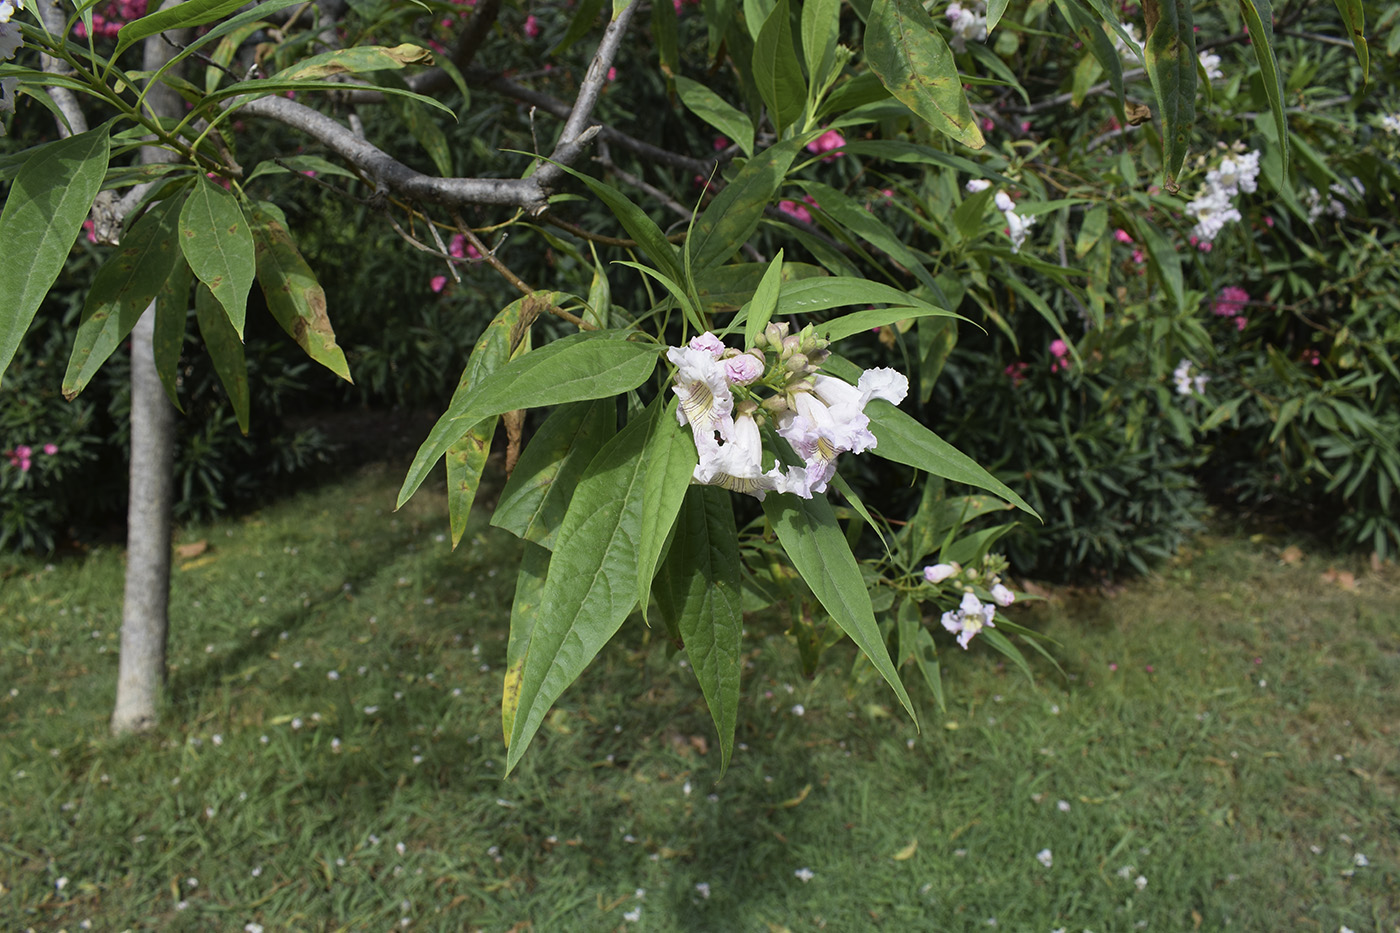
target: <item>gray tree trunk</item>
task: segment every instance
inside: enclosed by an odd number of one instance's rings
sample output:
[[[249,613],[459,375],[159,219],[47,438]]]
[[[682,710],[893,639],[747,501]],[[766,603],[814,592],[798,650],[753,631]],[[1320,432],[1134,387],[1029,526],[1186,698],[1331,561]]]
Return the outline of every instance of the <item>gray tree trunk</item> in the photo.
[[[155,310],[153,301],[131,332],[131,447],[126,570],[117,691],[110,727],[114,734],[147,731],[158,723],[158,708],[166,676],[166,654],[171,557],[175,410],[165,395],[156,370],[153,345]],[[163,66],[188,37],[172,33],[173,44],[157,36],[145,42],[143,65],[151,73]],[[146,99],[156,115],[178,117],[184,112],[181,99],[165,84],[151,88]],[[144,162],[168,162],[173,156],[165,149],[148,148],[141,151]]]
[[[145,731],[155,726],[166,671],[173,493],[174,412],[157,377],[153,346],[155,303],[144,312],[131,334],[131,440],[127,556],[117,692],[110,727],[115,734]]]

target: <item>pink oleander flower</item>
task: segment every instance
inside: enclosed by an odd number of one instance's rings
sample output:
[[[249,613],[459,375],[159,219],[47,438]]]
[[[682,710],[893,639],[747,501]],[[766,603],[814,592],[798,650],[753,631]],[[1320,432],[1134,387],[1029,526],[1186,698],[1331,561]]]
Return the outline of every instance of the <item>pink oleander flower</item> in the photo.
[[[1065,342],[1059,339],[1052,341],[1049,348],[1051,353],[1055,358],[1051,365],[1051,372],[1054,373],[1066,370],[1071,367],[1071,361],[1068,357],[1068,348]]]
[[[1013,387],[1018,387],[1025,381],[1029,368],[1029,364],[1023,361],[1016,361],[1008,365],[1004,370],[1004,375],[1008,376],[1013,382]]]
[[[716,136],[712,141],[712,147],[714,151],[721,151],[725,149],[730,145],[730,141],[725,136]]]
[[[42,447],[44,455],[55,455],[58,451],[57,445],[53,443],[47,443]]]
[[[606,78],[607,81],[612,82],[616,80],[617,76],[617,71],[616,67],[610,67],[607,73]]]
[[[535,15],[531,14],[527,16],[524,26],[524,31],[528,38],[537,38],[541,33],[541,28]]]
[[[1235,286],[1227,286],[1222,288],[1212,307],[1213,313],[1218,316],[1235,317],[1242,313],[1250,298],[1249,293],[1242,288]]]
[[[1234,317],[1234,321],[1238,331],[1242,331],[1247,328],[1248,319],[1242,315]]]
[[[446,285],[447,281],[447,277],[443,275],[435,275],[430,280],[430,287],[433,292],[438,293],[442,292]]]
[[[844,155],[844,153],[835,152],[846,145],[846,139],[836,130],[828,130],[806,145],[807,150],[816,154],[829,153],[821,161],[829,162]]]
[[[995,628],[994,617],[996,609],[994,605],[983,604],[972,592],[963,595],[959,610],[943,613],[941,620],[943,627],[951,633],[958,635],[957,642],[966,651],[972,638],[985,628]]]
[[[810,213],[805,206],[791,200],[780,200],[777,206],[779,210],[797,219],[806,223],[811,223],[812,217]]]
[[[95,231],[95,223],[89,219],[82,222],[82,229],[87,239],[91,243],[97,243],[97,239]]]
[[[1132,259],[1135,264],[1140,265],[1144,264],[1145,260],[1145,255],[1141,249],[1135,249],[1132,255]]]
[[[1132,237],[1124,228],[1117,228],[1114,233],[1114,237],[1120,244],[1129,245],[1135,242]]]
[[[981,125],[984,132],[989,132],[993,130],[995,126],[994,121],[990,118],[984,118]]]

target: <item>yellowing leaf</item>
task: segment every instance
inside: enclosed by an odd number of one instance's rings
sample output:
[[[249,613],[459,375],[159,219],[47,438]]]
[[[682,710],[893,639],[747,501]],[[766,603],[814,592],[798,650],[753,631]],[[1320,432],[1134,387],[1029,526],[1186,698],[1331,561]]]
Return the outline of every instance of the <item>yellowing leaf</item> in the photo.
[[[906,846],[893,855],[892,859],[896,861],[903,861],[908,860],[913,857],[917,850],[918,846],[918,840],[914,839]]]
[[[782,802],[781,806],[785,808],[791,808],[800,805],[809,795],[812,789],[812,784],[808,783],[799,793],[796,797],[792,798]]]

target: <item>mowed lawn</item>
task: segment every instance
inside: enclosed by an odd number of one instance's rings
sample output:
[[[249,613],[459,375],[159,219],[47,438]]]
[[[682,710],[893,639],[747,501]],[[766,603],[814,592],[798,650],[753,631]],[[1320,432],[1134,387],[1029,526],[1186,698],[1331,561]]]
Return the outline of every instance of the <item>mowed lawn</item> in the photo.
[[[517,547],[478,517],[459,550],[450,551],[443,497],[428,487],[400,513],[391,511],[400,473],[376,468],[229,521],[181,529],[172,603],[170,700],[157,734],[115,741],[107,735],[120,623],[122,551],[113,545],[54,560],[0,557],[0,930],[319,931],[946,931],[1397,931],[1400,920],[1400,572],[1280,537],[1206,537],[1156,575],[1111,592],[1050,590],[1042,604],[1012,607],[1018,619],[1050,636],[1065,674],[1037,660],[1035,684],[975,643],[966,654],[940,635],[949,709],[922,698],[921,733],[899,712],[887,687],[859,676],[850,645],[837,646],[819,677],[806,681],[778,622],[750,617],[744,701],[734,762],[721,777],[712,726],[684,656],[635,617],[559,704],[516,773],[505,779],[498,702]]]

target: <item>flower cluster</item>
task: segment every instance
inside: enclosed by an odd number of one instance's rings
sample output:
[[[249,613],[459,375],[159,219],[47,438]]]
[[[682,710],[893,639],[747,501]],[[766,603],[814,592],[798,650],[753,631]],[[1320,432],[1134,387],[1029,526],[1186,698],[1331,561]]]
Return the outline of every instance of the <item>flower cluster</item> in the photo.
[[[3,456],[7,457],[11,466],[18,468],[22,472],[27,473],[32,467],[34,452],[33,448],[28,445],[17,445],[14,449],[3,451]],[[55,444],[49,443],[42,446],[42,453],[49,456],[57,454],[58,448]]]
[[[1202,51],[1197,54],[1199,62],[1206,75],[1207,79],[1210,81],[1221,79],[1225,76],[1220,66],[1222,60],[1220,56],[1207,51]]]
[[[1173,381],[1178,394],[1188,396],[1193,394],[1203,396],[1205,387],[1209,380],[1209,376],[1197,370],[1194,363],[1184,357],[1173,372]]]
[[[1189,241],[1204,251],[1209,251],[1214,240],[1227,223],[1241,220],[1242,216],[1234,204],[1234,199],[1241,193],[1252,193],[1257,190],[1257,179],[1260,169],[1260,153],[1256,150],[1245,152],[1241,143],[1236,143],[1213,169],[1207,172],[1205,187],[1197,197],[1187,205],[1186,211],[1197,221]]]
[[[945,15],[952,27],[951,48],[957,52],[965,51],[967,41],[985,41],[988,34],[984,3],[979,1],[965,7],[956,0],[948,6]]]
[[[837,130],[828,129],[805,147],[808,151],[818,154],[824,154],[822,162],[830,162],[845,155],[838,151],[846,145],[846,140]]]
[[[1346,205],[1342,199],[1351,200],[1364,193],[1364,187],[1358,178],[1352,178],[1351,181],[1354,191],[1339,183],[1334,183],[1329,186],[1329,193],[1324,204],[1324,195],[1316,188],[1310,186],[1302,199],[1307,208],[1309,223],[1315,223],[1324,213],[1338,220],[1344,219],[1347,215]]]
[[[719,486],[763,499],[768,492],[791,492],[806,499],[825,491],[835,472],[835,460],[843,452],[860,453],[877,445],[863,409],[872,398],[882,398],[897,404],[907,395],[908,379],[889,368],[864,371],[856,386],[816,372],[828,355],[827,341],[817,338],[810,327],[791,335],[787,323],[774,323],[755,339],[755,345],[744,352],[725,346],[719,338],[708,332],[668,351],[667,359],[677,367],[672,389],[679,400],[678,420],[690,425],[699,456],[692,482]],[[774,465],[763,469],[762,425],[771,424],[804,461],[802,467]]]
[[[1248,323],[1244,313],[1246,307],[1250,299],[1249,293],[1239,286],[1226,286],[1220,292],[1212,306],[1212,310],[1215,315],[1231,319],[1238,330],[1243,331]]]
[[[1400,135],[1400,112],[1394,114],[1384,115],[1380,117],[1380,126],[1385,132],[1395,135]]]
[[[146,0],[115,0],[106,8],[105,13],[94,11],[92,17],[92,27],[95,38],[115,39],[119,30],[125,23],[140,18],[146,14],[148,4]],[[86,25],[79,20],[73,27],[73,34],[79,39],[87,38]]]
[[[1016,212],[1016,203],[1005,191],[997,191],[994,197],[996,207],[1000,210],[1007,225],[1005,232],[1011,240],[1011,252],[1017,254],[1027,238],[1030,227],[1036,223],[1035,216],[1022,216]],[[988,190],[991,186],[991,181],[984,179],[971,179],[965,186],[966,191],[973,194]]]
[[[1049,350],[1054,359],[1051,365],[1051,373],[1069,370],[1072,361],[1068,358],[1069,349],[1065,341],[1058,338],[1050,343]]]
[[[992,601],[984,603],[973,590],[969,581],[977,580],[982,574],[975,568],[964,568],[956,562],[935,564],[923,568],[924,580],[932,586],[951,580],[961,584],[964,592],[958,609],[942,613],[941,623],[946,630],[958,636],[957,642],[966,651],[971,640],[984,628],[995,628],[994,618],[997,608],[1010,606],[1015,600],[1015,594],[1004,585],[996,572],[989,575],[990,589],[986,591]],[[989,566],[996,560],[991,554],[983,559]],[[997,566],[1004,565],[1002,560]]]

